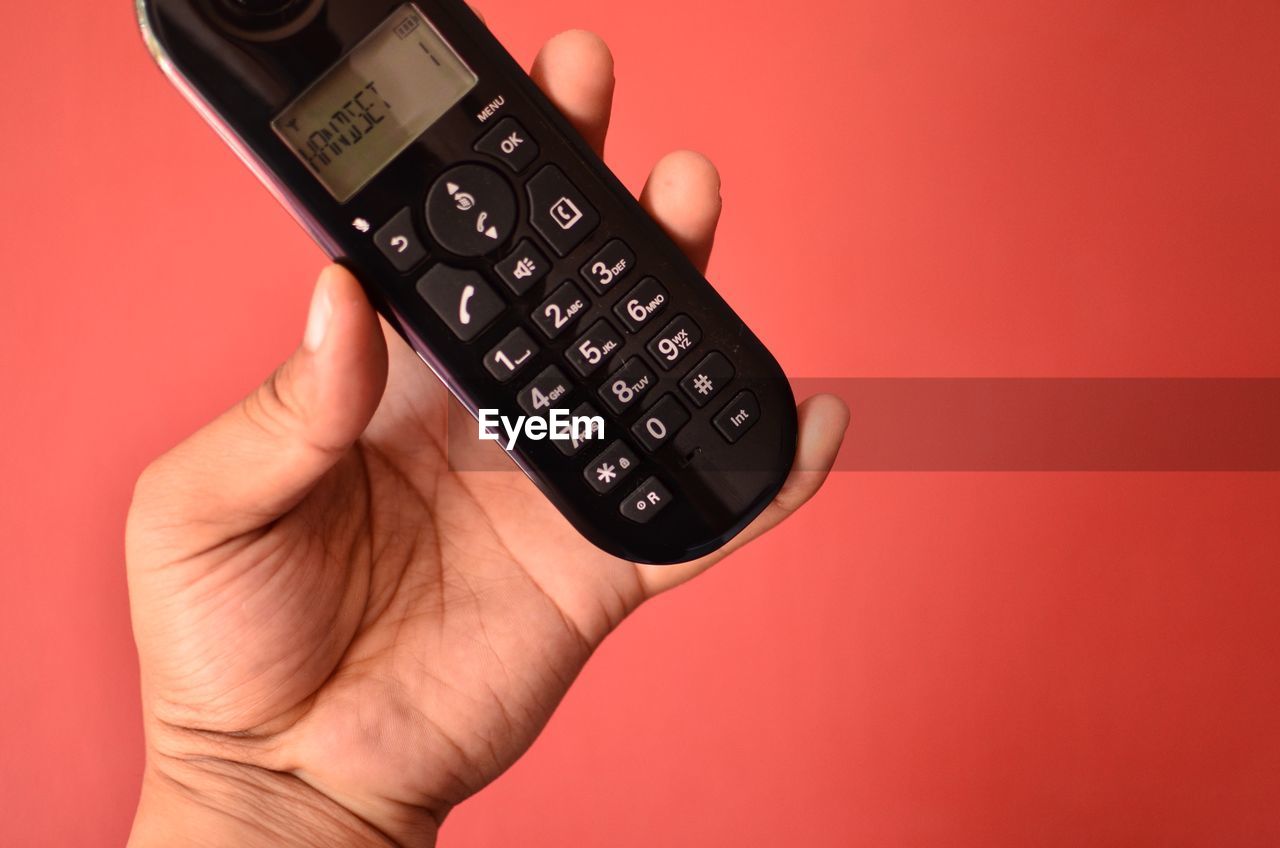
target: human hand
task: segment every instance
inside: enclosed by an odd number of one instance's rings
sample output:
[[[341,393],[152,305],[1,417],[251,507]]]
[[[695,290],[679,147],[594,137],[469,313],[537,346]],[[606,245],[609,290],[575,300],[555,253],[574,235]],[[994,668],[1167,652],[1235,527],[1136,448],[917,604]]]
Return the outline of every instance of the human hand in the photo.
[[[432,845],[448,811],[496,778],[528,749],[596,646],[645,600],[685,582],[776,525],[815,494],[827,475],[849,420],[836,398],[816,397],[801,407],[798,467],[772,506],[728,548],[699,562],[668,568],[641,567],[609,557],[583,540],[520,472],[462,472],[449,468],[445,424],[453,399],[410,349],[377,318],[353,277],[334,266],[320,276],[302,347],[253,395],[150,466],[139,481],[128,527],[129,584],[140,663],[149,758],[131,845]],[[612,101],[612,60],[604,43],[586,33],[566,33],[546,44],[533,71],[536,80],[597,150],[603,147]],[[720,210],[718,177],[710,162],[679,152],[659,162],[644,193],[644,205],[702,269],[706,267]]]

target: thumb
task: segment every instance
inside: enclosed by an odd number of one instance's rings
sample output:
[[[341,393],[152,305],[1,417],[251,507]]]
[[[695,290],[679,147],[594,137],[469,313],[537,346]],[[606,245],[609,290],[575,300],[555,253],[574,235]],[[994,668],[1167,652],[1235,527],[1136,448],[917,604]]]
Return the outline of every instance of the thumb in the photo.
[[[387,352],[380,324],[357,281],[342,267],[332,266],[322,272],[314,293],[302,346],[254,393],[149,467],[138,482],[130,531],[164,535],[166,546],[201,552],[268,524],[292,509],[350,448],[366,428],[379,403],[387,378]]]

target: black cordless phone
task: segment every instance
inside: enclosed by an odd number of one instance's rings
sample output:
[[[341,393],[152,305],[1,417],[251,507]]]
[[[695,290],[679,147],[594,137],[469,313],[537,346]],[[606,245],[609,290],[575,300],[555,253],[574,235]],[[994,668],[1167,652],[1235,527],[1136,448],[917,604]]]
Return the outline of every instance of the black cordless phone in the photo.
[[[721,548],[769,504],[790,470],[796,446],[796,406],[788,383],[776,360],[642,208],[461,0],[138,0],[147,43],[165,71],[328,253],[354,271],[376,306],[470,411],[500,437],[516,462],[587,539],[614,556],[659,565],[691,560]],[[506,432],[526,434],[509,444]]]

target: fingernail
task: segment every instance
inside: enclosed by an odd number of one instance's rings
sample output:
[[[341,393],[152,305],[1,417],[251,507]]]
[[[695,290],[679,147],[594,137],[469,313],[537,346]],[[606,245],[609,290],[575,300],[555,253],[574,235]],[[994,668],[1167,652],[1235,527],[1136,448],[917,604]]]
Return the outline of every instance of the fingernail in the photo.
[[[320,350],[324,343],[328,333],[333,313],[333,304],[326,283],[326,279],[322,276],[316,287],[311,304],[304,340],[304,346],[307,351],[314,353]]]

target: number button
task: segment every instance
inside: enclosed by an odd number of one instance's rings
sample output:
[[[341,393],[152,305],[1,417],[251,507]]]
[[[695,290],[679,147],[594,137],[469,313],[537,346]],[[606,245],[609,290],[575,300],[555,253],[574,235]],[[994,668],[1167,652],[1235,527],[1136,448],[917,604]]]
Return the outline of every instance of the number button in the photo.
[[[638,332],[655,316],[663,310],[669,301],[670,297],[666,290],[656,278],[648,277],[618,303],[614,311],[631,332]]]
[[[571,439],[556,439],[552,441],[565,457],[574,457],[590,444],[603,441],[606,437],[606,423],[597,410],[588,403],[584,403],[572,412],[573,419],[580,421],[590,421],[591,425],[575,434],[571,433]]]
[[[398,271],[407,272],[426,258],[427,253],[416,233],[411,210],[407,209],[402,210],[386,225],[375,234],[375,244]]]
[[[635,357],[628,361],[624,367],[612,375],[599,390],[599,395],[614,413],[620,414],[630,408],[655,387],[657,378],[639,357]]]
[[[501,315],[505,307],[503,301],[483,280],[478,273],[437,264],[417,283],[417,291],[458,338],[465,342],[473,340]]]
[[[650,521],[671,503],[673,498],[670,492],[655,478],[651,478],[622,502],[620,512],[626,519],[638,524],[646,524]]]
[[[617,441],[591,463],[584,473],[586,480],[596,492],[603,495],[610,492],[635,470],[639,463],[638,459],[623,442]]]
[[[530,415],[536,415],[553,408],[570,394],[571,390],[569,382],[558,368],[551,366],[541,372],[537,378],[519,394],[517,400],[522,409]]]
[[[521,241],[516,250],[496,266],[496,272],[511,291],[517,296],[524,295],[536,285],[546,278],[551,268],[550,262],[531,240],[526,239]]]
[[[709,355],[688,375],[681,382],[681,388],[693,401],[699,407],[704,407],[732,381],[735,375],[735,368],[723,355],[717,352]]]
[[[586,377],[593,373],[610,357],[622,348],[624,341],[605,320],[600,320],[593,325],[583,337],[576,342],[566,353],[566,357],[570,363],[581,376]]]
[[[527,366],[536,355],[537,348],[529,334],[521,328],[511,333],[492,351],[486,356],[485,366],[494,378],[503,383],[508,382]]]
[[[483,137],[476,146],[476,151],[492,156],[501,161],[517,173],[521,172],[537,159],[539,152],[538,146],[515,118],[505,118],[496,125],[494,129]]]
[[[626,244],[619,240],[611,241],[585,265],[581,271],[582,276],[598,294],[603,295],[615,287],[616,283],[628,274],[634,266],[636,261],[634,254]]]
[[[670,323],[661,334],[650,342],[647,348],[664,370],[670,370],[698,345],[703,335],[698,325],[686,315],[681,315]]]
[[[713,420],[715,426],[729,443],[737,443],[756,423],[760,417],[760,406],[754,394],[744,391],[735,397]]]
[[[644,448],[650,452],[656,451],[669,441],[691,420],[691,416],[682,404],[673,396],[667,395],[642,415],[640,419],[632,428],[631,432]]]
[[[579,246],[600,223],[599,213],[588,203],[585,197],[557,166],[549,165],[538,172],[529,182],[527,187],[530,201],[533,226],[561,257],[566,256]]]
[[[588,303],[585,297],[573,283],[566,282],[545,302],[539,307],[532,317],[539,328],[549,339],[554,339],[563,334],[571,324],[579,318],[586,311]]]

